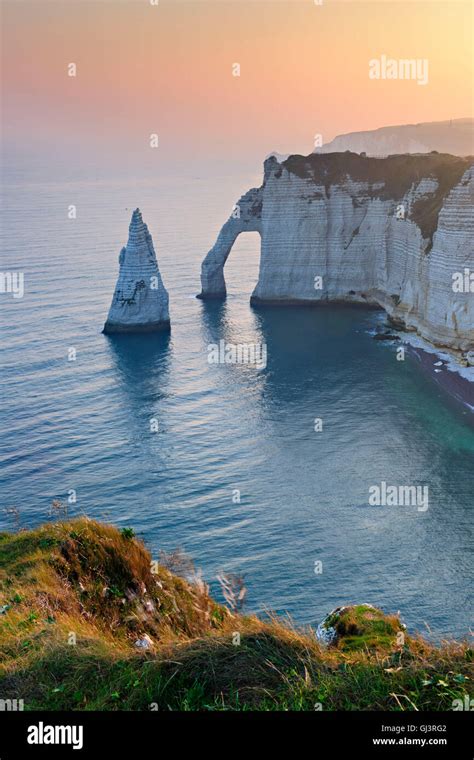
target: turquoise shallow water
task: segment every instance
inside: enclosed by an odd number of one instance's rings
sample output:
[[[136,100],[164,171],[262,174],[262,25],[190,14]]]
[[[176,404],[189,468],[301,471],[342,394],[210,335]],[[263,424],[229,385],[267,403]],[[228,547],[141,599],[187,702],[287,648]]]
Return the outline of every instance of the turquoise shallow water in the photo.
[[[69,488],[77,491],[77,502],[69,511],[111,520],[120,526],[132,525],[157,557],[158,549],[180,546],[192,555],[217,594],[215,575],[220,569],[245,573],[250,609],[287,610],[299,623],[316,623],[332,608],[340,603],[369,602],[400,613],[411,629],[429,625],[433,635],[465,635],[470,627],[469,588],[472,581],[472,504],[474,433],[465,412],[453,405],[410,358],[397,363],[393,346],[374,342],[369,333],[382,317],[379,313],[349,308],[250,308],[249,297],[258,275],[258,235],[241,236],[226,266],[229,296],[225,304],[198,301],[200,263],[239,194],[260,181],[254,177],[231,177],[212,181],[196,178],[151,181],[10,182],[4,187],[3,270],[25,271],[25,298],[1,295],[4,330],[2,373],[3,418],[1,446],[2,507],[19,507],[23,527],[46,521],[51,499],[66,499]],[[107,338],[101,334],[117,274],[119,249],[125,243],[131,210],[138,204],[153,236],[163,278],[171,297],[172,336]],[[247,366],[207,364],[207,345],[219,341],[267,343],[268,365],[261,372]],[[369,507],[368,488],[383,481],[397,485],[428,485],[430,502],[426,513],[411,507]],[[77,205],[77,220],[67,219],[68,204]],[[158,418],[160,432],[150,433],[149,418]],[[313,432],[314,418],[323,418],[323,432]],[[11,527],[11,519],[1,512],[1,528]],[[314,574],[314,561],[322,560],[323,573]],[[67,361],[70,347],[76,348],[77,361]],[[241,503],[233,502],[234,489],[240,489]]]

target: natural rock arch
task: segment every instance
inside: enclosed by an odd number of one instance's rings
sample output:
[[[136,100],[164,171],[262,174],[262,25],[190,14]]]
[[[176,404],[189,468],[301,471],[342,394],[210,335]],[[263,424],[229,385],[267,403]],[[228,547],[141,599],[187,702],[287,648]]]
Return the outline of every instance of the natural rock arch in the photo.
[[[235,206],[231,215],[223,226],[213,247],[207,255],[202,264],[201,271],[201,280],[202,290],[198,297],[202,299],[222,299],[226,297],[226,287],[224,275],[224,267],[233,245],[239,234],[245,231],[256,231],[261,234],[262,188],[253,188],[243,195]]]

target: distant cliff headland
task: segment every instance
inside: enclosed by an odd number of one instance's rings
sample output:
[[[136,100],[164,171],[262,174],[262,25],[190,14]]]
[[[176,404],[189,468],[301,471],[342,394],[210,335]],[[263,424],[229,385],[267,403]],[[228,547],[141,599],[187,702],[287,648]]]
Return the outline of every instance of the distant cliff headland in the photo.
[[[202,265],[202,298],[221,298],[226,296],[224,266],[236,237],[243,231],[258,231],[261,236],[261,257],[258,283],[252,296],[252,303],[320,304],[326,302],[356,303],[384,309],[397,328],[415,332],[436,346],[449,348],[467,357],[474,347],[474,158],[437,153],[391,155],[385,158],[375,158],[347,151],[340,153],[293,155],[280,162],[273,155],[265,161],[263,185],[247,192],[237,203]]]
[[[339,135],[329,142],[315,149],[315,153],[328,153],[345,151],[349,150],[358,153],[362,151],[371,156],[386,156],[395,154],[414,153],[428,153],[432,151],[437,151],[441,153],[448,153],[458,156],[465,156],[474,154],[474,118],[465,117],[449,120],[411,124],[387,126],[372,130],[353,132]]]
[[[469,709],[468,689],[472,652],[466,643],[447,643],[438,647],[408,633],[397,615],[386,615],[370,605],[349,606],[333,612],[318,629],[319,640],[311,630],[299,630],[273,616],[265,620],[241,613],[241,591],[235,594],[231,578],[223,578],[227,607],[214,601],[203,578],[175,554],[153,558],[128,527],[121,530],[83,518],[50,524],[33,530],[0,534],[0,692],[2,709],[95,710],[456,710]]]

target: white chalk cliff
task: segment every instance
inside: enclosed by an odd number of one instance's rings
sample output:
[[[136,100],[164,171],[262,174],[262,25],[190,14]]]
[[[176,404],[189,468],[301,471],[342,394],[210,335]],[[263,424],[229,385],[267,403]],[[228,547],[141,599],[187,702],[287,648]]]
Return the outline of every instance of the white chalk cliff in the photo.
[[[265,161],[264,181],[260,188],[252,189],[241,198],[202,265],[202,298],[223,298],[226,292],[223,268],[236,237],[243,231],[256,230],[262,235],[259,280],[252,296],[252,303],[297,303],[350,302],[382,307],[399,327],[414,331],[434,344],[464,352],[474,349],[474,292],[453,290],[453,276],[468,269],[474,273],[474,170],[472,158],[460,158],[447,154],[397,155],[384,158],[370,158],[348,152],[290,157],[280,164],[273,156]]]
[[[143,221],[139,208],[132,213],[127,246],[122,249],[119,256],[119,274],[110,308],[103,332],[107,334],[117,333],[146,332],[168,329],[170,325],[169,312],[169,298],[160,274],[152,239],[147,227]]]
[[[363,151],[372,156],[385,156],[397,153],[424,153],[434,151],[442,152],[460,156],[466,156],[474,154],[474,118],[462,118],[447,121],[429,122],[405,125],[389,126],[373,130],[355,132],[339,135],[330,142],[316,149],[314,153],[323,153],[342,152],[348,150],[359,153]]]

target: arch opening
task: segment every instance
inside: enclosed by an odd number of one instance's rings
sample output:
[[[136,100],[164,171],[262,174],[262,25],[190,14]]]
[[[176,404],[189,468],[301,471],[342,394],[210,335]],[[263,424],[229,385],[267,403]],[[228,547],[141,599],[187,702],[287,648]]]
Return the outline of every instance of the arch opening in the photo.
[[[261,234],[262,188],[253,188],[243,195],[235,206],[230,217],[222,227],[214,245],[203,261],[201,269],[201,282],[202,290],[198,297],[204,299],[224,299],[227,294],[224,272],[225,265],[234,244],[241,232],[250,231],[255,231]]]

